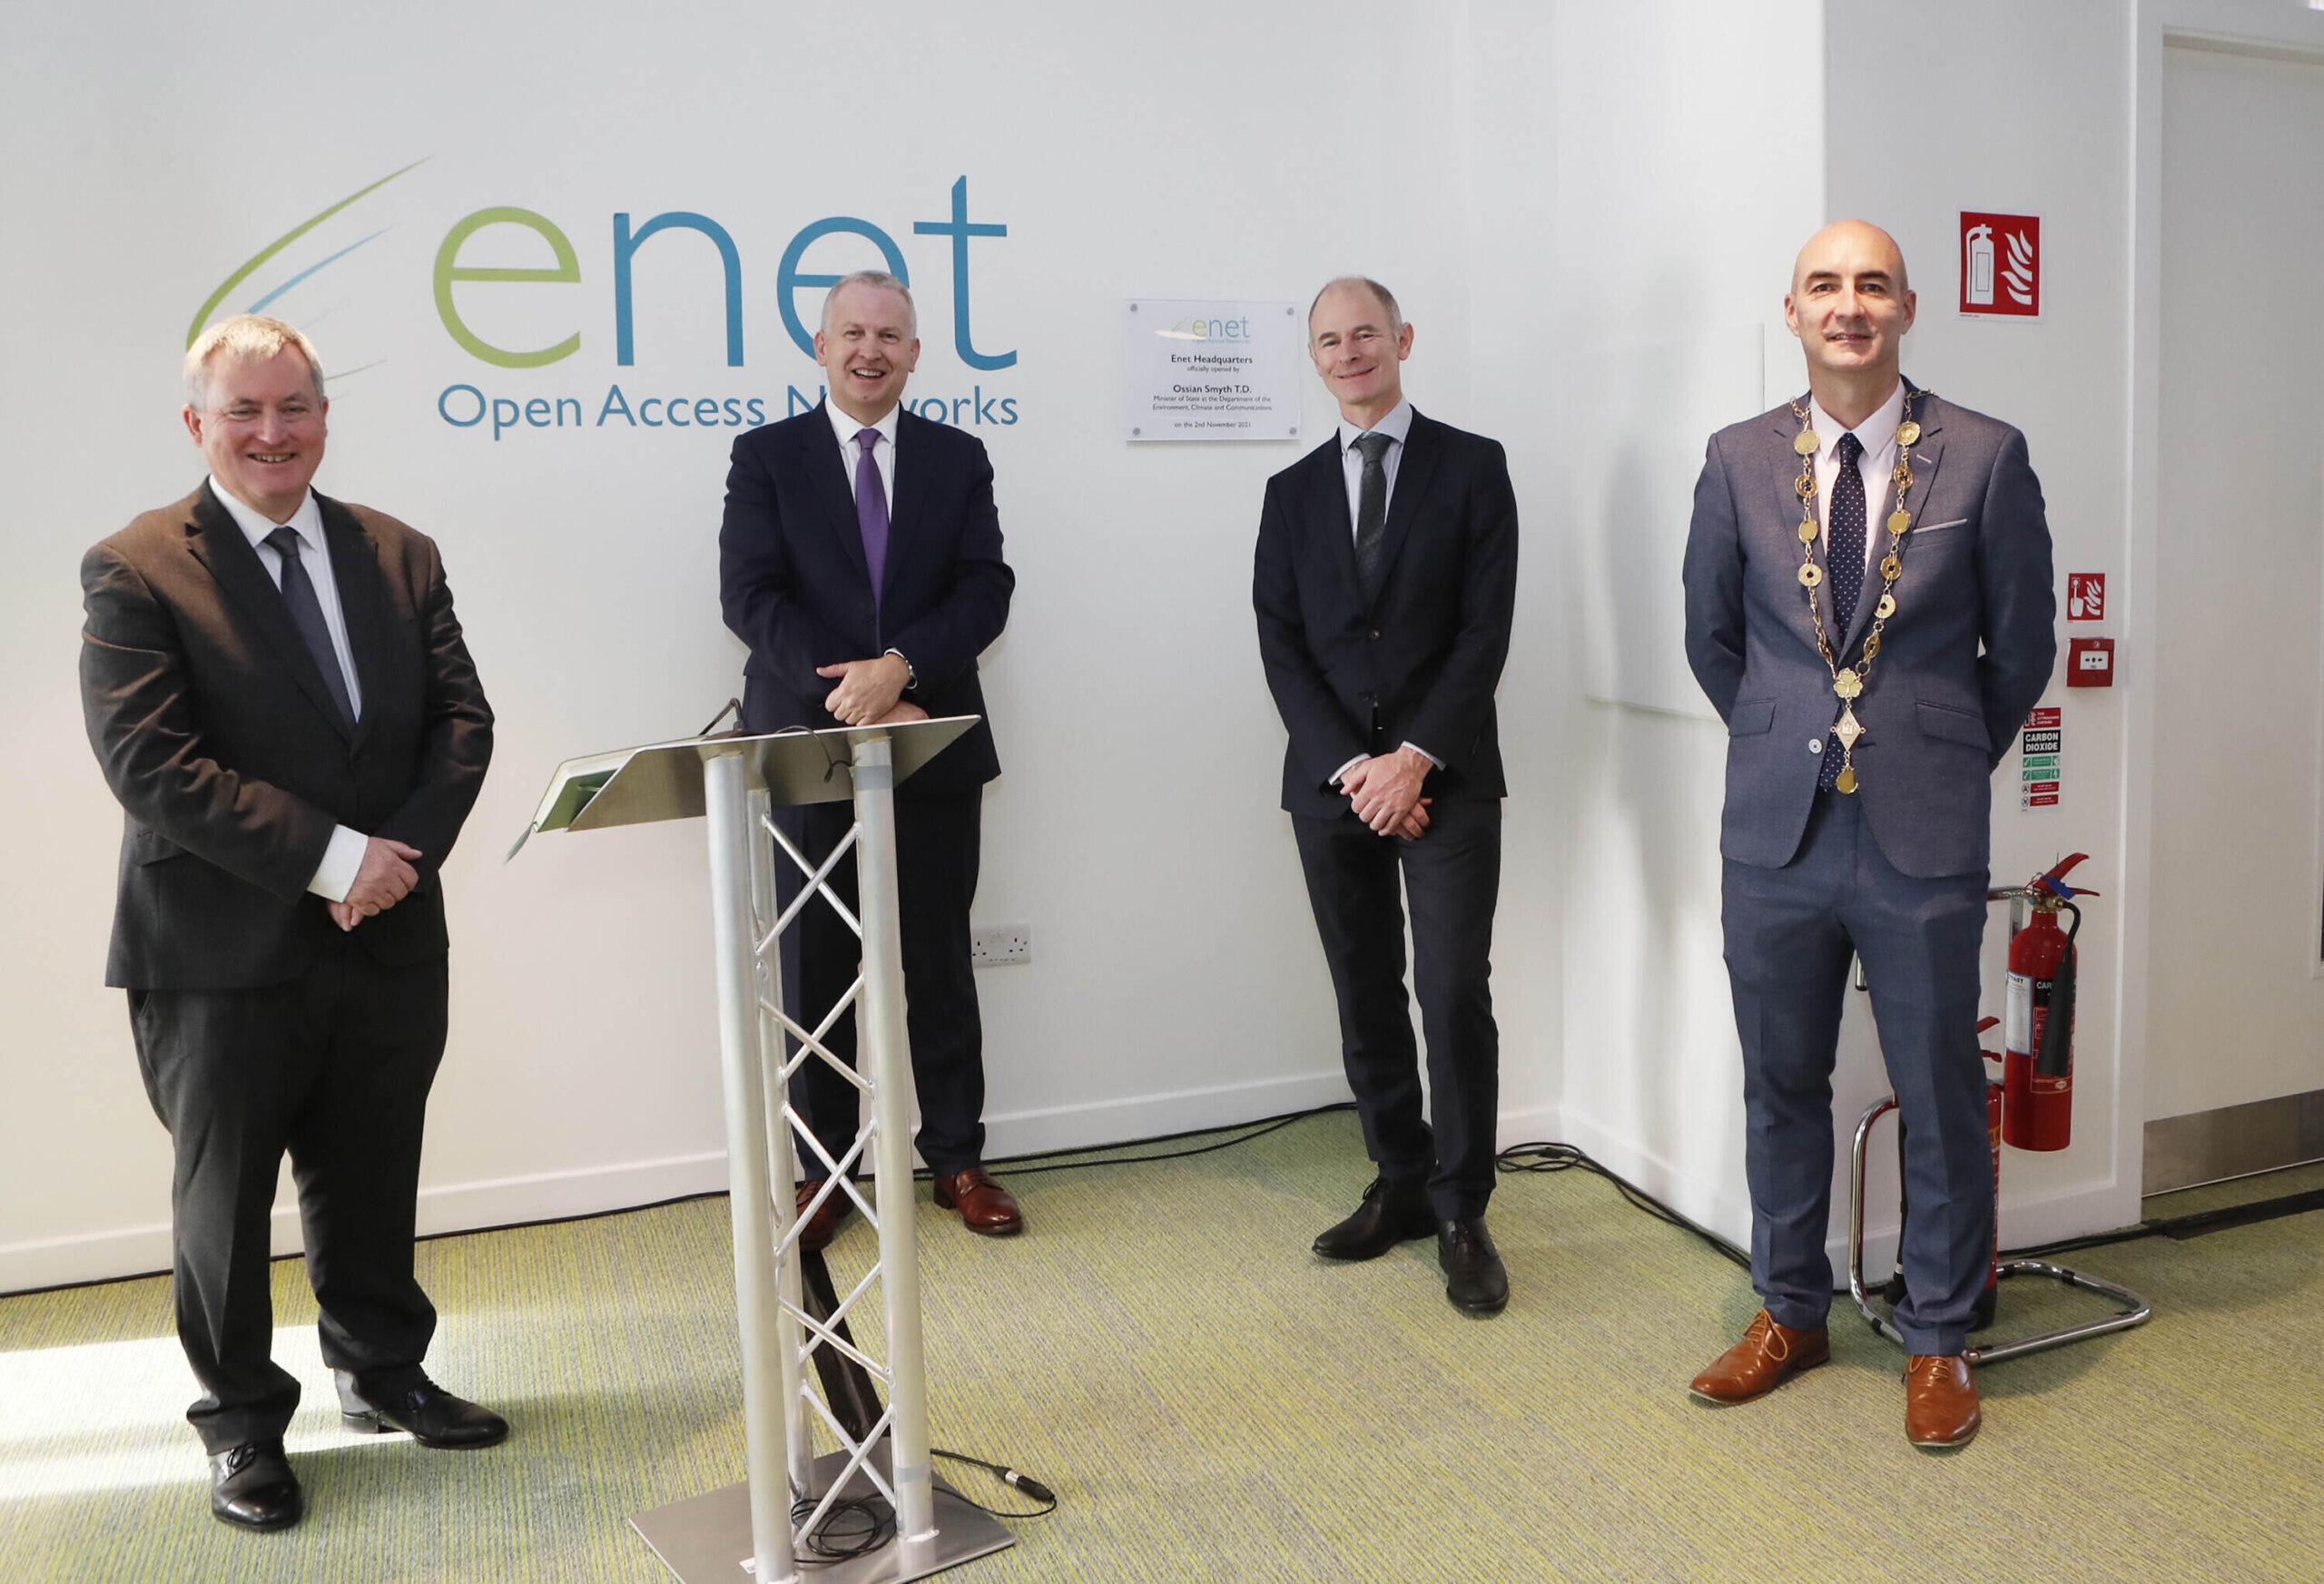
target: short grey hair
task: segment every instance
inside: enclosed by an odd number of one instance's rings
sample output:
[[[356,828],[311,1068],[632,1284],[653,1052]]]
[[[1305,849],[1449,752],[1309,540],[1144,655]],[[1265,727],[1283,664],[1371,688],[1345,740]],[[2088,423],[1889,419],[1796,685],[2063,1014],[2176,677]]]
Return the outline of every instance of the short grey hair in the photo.
[[[911,337],[918,339],[917,310],[911,290],[903,280],[890,272],[875,270],[863,270],[848,274],[833,283],[824,299],[819,332],[828,334],[831,326],[833,305],[841,292],[851,286],[867,286],[891,291],[901,297],[906,303]]]
[[[1312,331],[1313,315],[1323,296],[1335,286],[1351,285],[1363,287],[1373,294],[1385,310],[1388,320],[1388,333],[1392,338],[1400,334],[1403,322],[1396,299],[1387,287],[1375,280],[1361,275],[1343,275],[1326,281],[1312,300],[1307,318]]]
[[[309,366],[317,400],[321,401],[324,379],[316,348],[301,331],[286,322],[265,316],[246,314],[222,320],[200,332],[190,344],[182,368],[187,404],[197,411],[205,411],[212,362],[222,354],[243,361],[267,362],[287,348],[296,348]]]

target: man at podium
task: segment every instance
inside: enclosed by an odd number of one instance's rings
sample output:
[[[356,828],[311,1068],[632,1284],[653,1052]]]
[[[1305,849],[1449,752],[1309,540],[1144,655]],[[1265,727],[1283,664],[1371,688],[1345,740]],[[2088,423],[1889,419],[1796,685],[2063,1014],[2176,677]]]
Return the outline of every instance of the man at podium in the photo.
[[[210,474],[184,500],[146,514],[89,551],[81,568],[86,614],[80,671],[86,728],[110,787],[126,811],[107,984],[124,988],[146,1091],[173,1139],[172,1230],[177,1331],[203,1394],[187,1412],[212,1457],[212,1512],[223,1522],[262,1530],[297,1522],[304,1501],[281,1439],[300,1400],[300,1382],[272,1361],[268,1219],[283,1153],[293,1165],[321,1347],[349,1425],[408,1430],[425,1447],[488,1446],[508,1432],[499,1416],[437,1388],[420,1369],[438,1316],[414,1276],[415,1205],[426,1102],[447,1038],[448,942],[438,872],[479,792],[492,747],[492,722],[432,541],[389,516],[314,493],[328,408],[314,348],[298,330],[271,319],[238,315],[202,332],[186,355],[184,418]]]
[[[1016,1200],[984,1170],[982,1033],[970,949],[970,911],[978,881],[981,786],[1000,773],[976,661],[1004,627],[1015,577],[1003,560],[990,461],[979,439],[902,409],[899,403],[920,351],[914,304],[903,281],[881,271],[845,276],[828,292],[815,345],[829,394],[813,410],[740,436],[733,450],[721,536],[722,606],[727,625],[748,645],[742,722],[752,733],[973,714],[979,723],[898,789],[894,799],[901,945],[907,995],[907,1029],[922,1123],[914,1142],[935,1176],[935,1200],[979,1235],[1011,1235],[1024,1225]],[[813,903],[793,928],[798,961],[783,964],[791,1015],[812,1028],[853,982],[861,955],[859,939],[832,907]],[[803,1142],[802,1209],[852,1146],[860,1116],[857,1087],[817,1058],[800,1067],[793,1095],[813,1138]],[[839,802],[781,811],[787,833],[819,863],[851,829],[852,808]],[[804,1247],[825,1246],[850,1210],[845,1195],[832,1192],[801,1230]],[[829,1031],[827,1046],[852,1064],[858,1023],[852,1010]],[[787,908],[803,878],[779,855],[778,894]],[[834,888],[855,907],[855,864],[851,857],[833,872]]]

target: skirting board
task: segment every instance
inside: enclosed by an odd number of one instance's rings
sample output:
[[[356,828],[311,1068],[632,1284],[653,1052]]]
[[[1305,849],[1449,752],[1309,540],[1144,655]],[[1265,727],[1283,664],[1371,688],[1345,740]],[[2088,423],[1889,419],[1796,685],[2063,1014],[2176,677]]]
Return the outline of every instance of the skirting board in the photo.
[[[728,1178],[724,1150],[642,1161],[614,1163],[556,1172],[421,1186],[418,1207],[419,1230],[426,1235],[607,1212],[694,1195],[724,1192]],[[1107,1141],[1154,1137],[1348,1100],[1344,1077],[1334,1071],[988,1117],[988,1152],[994,1159]],[[161,1220],[133,1226],[0,1245],[0,1294],[163,1272],[172,1263],[169,1224]],[[277,1256],[299,1253],[302,1241],[294,1203],[277,1204],[271,1225],[271,1249]]]

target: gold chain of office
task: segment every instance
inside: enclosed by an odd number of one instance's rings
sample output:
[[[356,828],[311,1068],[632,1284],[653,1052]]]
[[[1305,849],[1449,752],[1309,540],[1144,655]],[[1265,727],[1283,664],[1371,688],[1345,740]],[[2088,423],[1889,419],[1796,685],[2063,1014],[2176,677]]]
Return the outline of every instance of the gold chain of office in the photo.
[[[1789,405],[1801,428],[1793,446],[1803,465],[1795,488],[1802,503],[1803,517],[1797,531],[1803,548],[1803,563],[1797,576],[1807,601],[1820,654],[1831,675],[1835,694],[1843,703],[1842,713],[1831,730],[1843,746],[1843,763],[1835,785],[1841,793],[1854,793],[1859,782],[1852,763],[1853,745],[1866,730],[1853,713],[1853,701],[1862,694],[1881,646],[1884,625],[1898,608],[1893,591],[1902,571],[1902,549],[1912,522],[1907,502],[1915,479],[1911,468],[1911,450],[1922,432],[1913,415],[1913,402],[1929,393],[1906,388],[1902,420],[1895,436],[1899,450],[1893,475],[1897,504],[1886,520],[1891,543],[1880,566],[1882,588],[1859,659],[1846,668],[1838,664],[1816,595],[1826,574],[1816,559],[1820,530],[1816,504],[1817,487],[1814,460],[1821,444],[1807,413],[1796,400]]]

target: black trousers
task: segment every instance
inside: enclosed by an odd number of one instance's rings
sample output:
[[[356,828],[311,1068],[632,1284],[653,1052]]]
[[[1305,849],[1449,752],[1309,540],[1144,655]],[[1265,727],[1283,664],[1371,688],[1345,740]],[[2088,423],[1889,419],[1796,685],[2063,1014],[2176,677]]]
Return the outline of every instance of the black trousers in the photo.
[[[945,1175],[981,1163],[984,1141],[981,1023],[970,949],[970,912],[979,879],[981,790],[964,793],[917,796],[900,790],[894,798],[901,947],[907,1002],[907,1031],[921,1114],[915,1146],[931,1170]],[[783,972],[785,1010],[812,1030],[855,979],[862,956],[860,940],[835,911],[819,897],[803,910],[783,944]],[[793,1103],[831,1159],[840,1160],[852,1145],[860,1119],[860,1090],[819,1058],[810,1057],[794,1080]],[[852,802],[809,804],[776,812],[786,832],[819,865],[853,824]],[[852,1008],[828,1033],[826,1046],[853,1067],[857,1047],[857,1019]],[[852,851],[831,876],[833,888],[860,919],[856,865]],[[779,902],[787,908],[804,880],[788,856],[776,852]],[[803,1141],[799,1149],[804,1176],[821,1177],[828,1171]],[[859,1160],[852,1170],[868,1174],[869,1160]]]
[[[128,999],[139,1060],[151,1103],[172,1135],[174,1292],[178,1333],[203,1394],[187,1412],[211,1452],[283,1433],[300,1401],[299,1381],[272,1362],[268,1222],[283,1154],[291,1156],[324,1363],[389,1388],[419,1368],[436,1324],[436,1312],[413,1275],[415,1204],[426,1102],[447,1038],[447,960],[391,969],[376,964],[351,939],[336,937],[307,974],[283,984],[244,989],[131,989]]]
[[[1490,955],[1501,860],[1502,809],[1498,800],[1433,803],[1431,829],[1416,842],[1378,836],[1350,813],[1330,818],[1292,816],[1299,853],[1338,1004],[1345,1070],[1355,1097],[1370,1157],[1390,1184],[1424,1182],[1436,1215],[1444,1218],[1482,1216],[1493,1186],[1498,1094],[1498,1035],[1490,1000]],[[1406,900],[1410,901],[1413,983],[1425,1038],[1430,1117],[1424,1117],[1419,1065],[1404,986]]]

